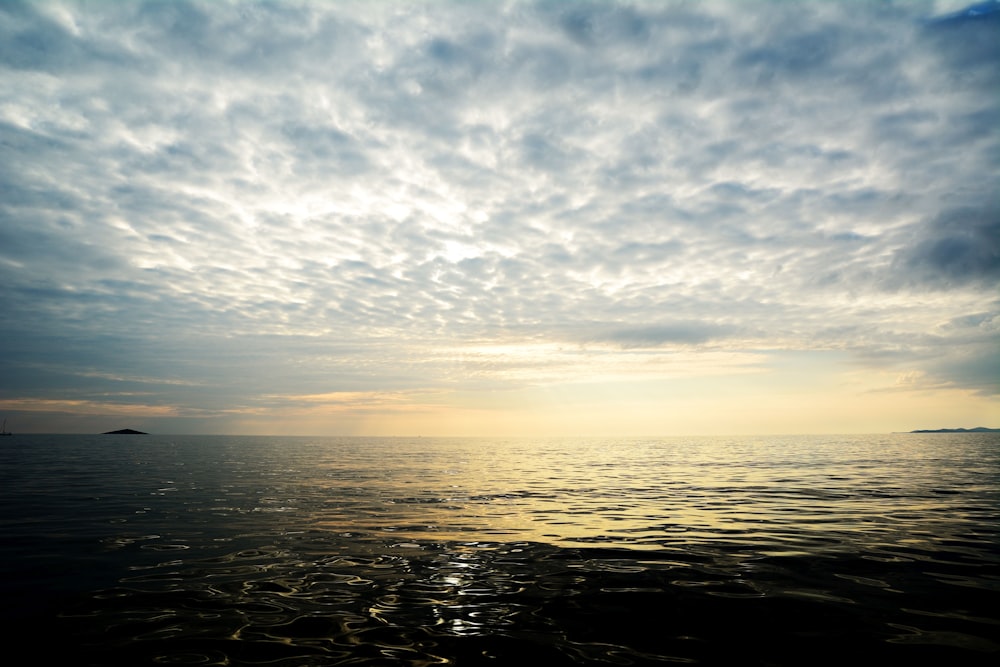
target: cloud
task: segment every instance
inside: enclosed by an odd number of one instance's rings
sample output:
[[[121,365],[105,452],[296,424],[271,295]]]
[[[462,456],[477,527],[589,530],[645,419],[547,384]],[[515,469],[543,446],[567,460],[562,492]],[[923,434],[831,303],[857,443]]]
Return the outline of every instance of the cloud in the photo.
[[[701,322],[672,322],[658,325],[615,330],[599,336],[598,340],[617,343],[625,347],[655,347],[666,344],[685,345],[694,345],[704,343],[714,338],[724,338],[732,332],[730,328],[712,323],[702,323]]]
[[[964,370],[997,339],[959,344],[959,327],[940,327],[995,306],[997,215],[997,25],[992,10],[933,18],[933,4],[784,3],[372,3],[302,1],[290,3],[132,2],[115,5],[4,3],[0,8],[0,194],[0,284],[5,285],[0,338],[11,356],[0,396],[84,400],[88,392],[148,390],[166,406],[261,407],[270,395],[429,391],[461,384],[466,362],[448,355],[476,346],[609,346],[622,354],[673,349],[739,355],[762,350],[851,350],[860,363],[891,356],[901,369],[989,392],[988,386]],[[557,379],[582,357],[556,355],[554,367],[534,352],[525,357],[539,372],[476,362],[476,384],[488,377],[504,387]],[[934,356],[956,344],[967,345],[950,372]]]
[[[915,245],[906,249],[901,253],[900,266],[910,277],[934,286],[943,287],[971,282],[981,283],[985,286],[996,285],[1000,277],[1000,211],[993,207],[987,208],[960,207],[943,211],[923,227]]]

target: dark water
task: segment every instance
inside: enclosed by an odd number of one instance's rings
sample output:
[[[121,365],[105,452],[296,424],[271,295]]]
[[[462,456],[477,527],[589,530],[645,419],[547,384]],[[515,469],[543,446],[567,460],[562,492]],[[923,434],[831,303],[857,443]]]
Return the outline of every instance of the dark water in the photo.
[[[1000,662],[1000,438],[995,434],[904,434],[884,436],[679,439],[510,440],[79,436],[16,436],[0,442],[1,622],[8,654],[23,649],[38,663],[50,658],[73,665],[385,665],[638,664],[797,665],[852,661],[992,665]]]

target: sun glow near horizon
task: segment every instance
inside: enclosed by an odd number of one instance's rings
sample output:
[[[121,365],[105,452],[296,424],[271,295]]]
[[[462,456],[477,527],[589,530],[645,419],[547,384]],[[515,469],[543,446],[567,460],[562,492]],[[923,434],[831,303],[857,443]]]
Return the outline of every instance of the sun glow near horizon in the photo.
[[[454,436],[664,436],[871,433],[951,426],[993,426],[999,418],[992,399],[953,387],[920,386],[920,376],[844,372],[836,382],[807,365],[780,373],[747,363],[746,368],[728,375],[719,367],[710,375],[694,372],[662,377],[650,371],[644,378],[624,374],[602,377],[581,372],[564,380],[514,386],[492,385],[473,372],[463,377],[479,379],[479,387],[400,390],[343,391],[315,394],[262,396],[259,404],[218,410],[87,401],[0,401],[0,413],[20,412],[20,430],[50,432],[54,423],[71,432],[92,430],[124,421],[152,432],[281,435]],[[67,415],[53,420],[52,413]]]

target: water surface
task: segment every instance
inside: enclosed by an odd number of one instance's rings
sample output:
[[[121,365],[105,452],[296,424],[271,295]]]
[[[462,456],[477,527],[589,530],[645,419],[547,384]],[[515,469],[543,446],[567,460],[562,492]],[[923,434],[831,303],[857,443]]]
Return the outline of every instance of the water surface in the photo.
[[[661,664],[670,663],[796,665],[828,659],[935,660],[952,664],[995,664],[1000,652],[1000,438],[995,434],[899,434],[882,436],[634,439],[409,439],[113,436],[15,436],[0,444],[3,624],[10,640],[42,652],[71,654],[73,664],[326,665],[508,664],[525,658],[555,664]]]

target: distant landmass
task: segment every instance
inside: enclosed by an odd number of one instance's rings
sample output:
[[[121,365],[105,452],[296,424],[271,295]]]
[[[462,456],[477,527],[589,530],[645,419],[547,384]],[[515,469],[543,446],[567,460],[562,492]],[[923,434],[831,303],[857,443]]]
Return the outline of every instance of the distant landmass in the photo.
[[[976,427],[974,428],[949,428],[916,430],[910,432],[912,433],[961,433],[1000,432],[1000,429],[983,427]]]
[[[102,434],[114,434],[137,435],[145,435],[149,433],[147,433],[131,429],[122,429],[120,430],[110,431]]]

